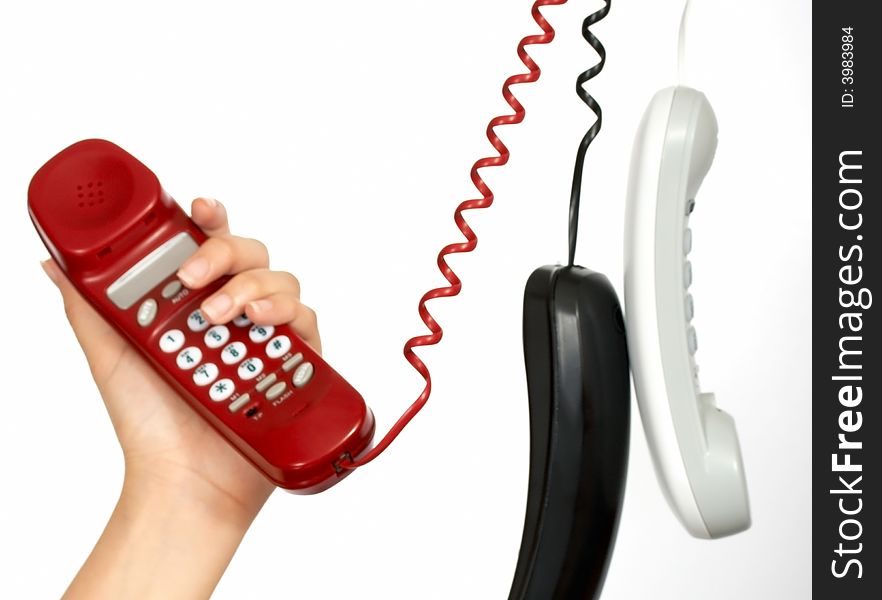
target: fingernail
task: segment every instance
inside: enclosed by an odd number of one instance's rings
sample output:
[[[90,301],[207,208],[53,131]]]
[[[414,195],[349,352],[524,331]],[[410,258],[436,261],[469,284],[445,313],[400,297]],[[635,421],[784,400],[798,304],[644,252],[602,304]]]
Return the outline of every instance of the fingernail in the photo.
[[[217,207],[219,203],[216,199],[212,198],[203,198],[203,199],[209,206],[213,208]]]
[[[198,257],[184,263],[177,274],[188,286],[197,283],[208,274],[209,266],[208,260],[202,257]]]
[[[265,299],[253,301],[248,304],[249,308],[254,312],[259,313],[267,311],[272,308],[272,301]]]
[[[233,305],[232,299],[229,295],[222,293],[208,300],[202,305],[202,309],[211,321],[217,321],[231,309]]]
[[[52,260],[40,261],[41,266],[46,274],[55,285],[58,286],[60,274],[57,269],[51,261]]]

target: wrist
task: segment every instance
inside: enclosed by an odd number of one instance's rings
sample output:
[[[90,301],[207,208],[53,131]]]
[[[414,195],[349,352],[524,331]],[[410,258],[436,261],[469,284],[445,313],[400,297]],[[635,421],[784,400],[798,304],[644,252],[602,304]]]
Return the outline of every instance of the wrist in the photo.
[[[244,534],[274,488],[268,482],[261,492],[242,495],[229,491],[185,467],[155,463],[147,465],[127,461],[123,486],[120,496],[119,505],[125,506],[126,510],[153,513],[159,505],[174,514],[199,515],[201,524],[207,527],[221,527]]]
[[[197,476],[186,477],[171,470],[130,469],[127,464],[126,476],[119,500],[110,519],[95,548],[66,593],[65,598],[129,598],[208,597],[220,579],[259,508],[249,507]]]

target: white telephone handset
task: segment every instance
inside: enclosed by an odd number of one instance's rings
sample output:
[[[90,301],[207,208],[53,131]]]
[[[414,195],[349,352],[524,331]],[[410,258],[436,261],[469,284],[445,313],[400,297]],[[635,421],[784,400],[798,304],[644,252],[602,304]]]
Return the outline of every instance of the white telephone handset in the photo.
[[[716,407],[713,393],[701,393],[694,356],[698,343],[691,323],[693,306],[689,291],[692,275],[688,255],[691,249],[691,231],[687,225],[698,190],[713,161],[717,140],[717,121],[704,93],[679,85],[659,91],[652,100],[641,122],[633,151],[627,205],[625,248],[625,299],[629,352],[638,404],[659,482],[671,507],[692,536],[712,539],[742,531],[750,526],[749,502],[739,443],[732,417]]]

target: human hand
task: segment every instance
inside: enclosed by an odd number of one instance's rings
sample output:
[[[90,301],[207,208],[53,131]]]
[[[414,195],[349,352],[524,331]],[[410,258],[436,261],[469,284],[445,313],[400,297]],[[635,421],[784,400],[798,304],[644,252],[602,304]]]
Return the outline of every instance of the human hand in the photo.
[[[242,535],[275,487],[241,456],[177,395],[148,362],[86,302],[51,259],[42,265],[62,293],[66,314],[86,357],[125,456],[125,481],[120,505],[126,505],[128,513],[146,510],[145,502],[163,505],[169,501],[183,516],[196,510],[207,523],[218,523]],[[267,250],[259,241],[230,235],[225,207],[213,200],[197,199],[192,204],[192,219],[210,238],[186,261],[177,275],[188,288],[201,289],[225,274],[234,276],[200,305],[205,316],[213,324],[225,323],[243,312],[255,323],[270,325],[289,323],[301,338],[320,353],[320,341],[314,312],[300,303],[299,281],[290,273],[270,271]]]

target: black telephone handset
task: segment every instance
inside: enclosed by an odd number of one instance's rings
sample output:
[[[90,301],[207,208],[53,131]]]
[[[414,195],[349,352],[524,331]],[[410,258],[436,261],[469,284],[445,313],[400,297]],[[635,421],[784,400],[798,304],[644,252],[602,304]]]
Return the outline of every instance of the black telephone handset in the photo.
[[[529,401],[531,441],[529,487],[522,544],[509,600],[535,600],[593,598],[599,594],[611,556],[623,498],[627,468],[630,415],[629,367],[624,326],[619,301],[606,276],[581,267],[547,266],[535,270],[527,282],[524,298],[523,331]]]

